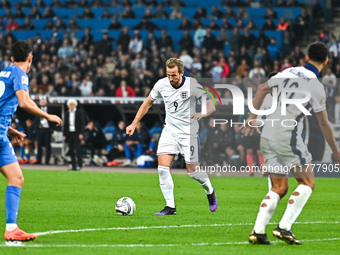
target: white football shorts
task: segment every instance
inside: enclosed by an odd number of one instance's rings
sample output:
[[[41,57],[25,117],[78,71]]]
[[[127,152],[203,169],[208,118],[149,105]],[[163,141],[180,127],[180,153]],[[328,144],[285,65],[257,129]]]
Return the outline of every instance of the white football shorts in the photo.
[[[163,129],[159,140],[157,152],[157,156],[167,154],[171,155],[172,154],[176,154],[174,155],[180,154],[184,156],[186,164],[196,164],[200,163],[200,146],[199,137],[189,138],[181,138],[174,136],[165,129]]]
[[[303,141],[301,137],[292,139],[288,142],[283,140],[279,141],[274,141],[261,137],[260,144],[260,149],[263,155],[265,161],[263,169],[266,172],[276,174],[283,174],[288,175],[291,168],[295,166],[301,166],[308,163],[312,161],[312,156],[308,149],[306,145]]]

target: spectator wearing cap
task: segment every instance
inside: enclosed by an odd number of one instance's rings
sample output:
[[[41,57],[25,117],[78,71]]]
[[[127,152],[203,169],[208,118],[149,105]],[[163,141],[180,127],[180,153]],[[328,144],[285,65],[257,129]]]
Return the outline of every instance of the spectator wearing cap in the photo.
[[[83,112],[81,109],[77,108],[78,104],[75,99],[69,99],[67,102],[68,109],[65,113],[64,125],[63,136],[64,141],[68,144],[72,164],[69,170],[73,170],[77,171],[81,170],[82,166],[81,142],[84,138],[85,122],[85,117]]]

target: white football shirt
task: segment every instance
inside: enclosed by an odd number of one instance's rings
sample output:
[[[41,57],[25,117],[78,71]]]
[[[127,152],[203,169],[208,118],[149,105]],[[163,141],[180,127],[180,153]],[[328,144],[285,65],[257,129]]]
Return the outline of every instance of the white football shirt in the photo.
[[[281,101],[281,94],[283,93],[283,89],[292,89],[292,92],[286,92],[286,99],[301,99],[306,97],[305,92],[311,92],[311,97],[309,101],[302,104],[310,113],[311,108],[317,113],[326,109],[326,96],[323,84],[317,79],[318,70],[312,65],[308,63],[306,67],[294,67],[286,69],[272,77],[267,81],[270,88],[277,88],[278,94],[278,104],[276,110],[271,115],[267,116],[262,132],[261,136],[272,141],[282,141],[286,143],[292,143],[292,139],[295,140],[297,136],[301,136],[303,129],[303,122],[305,115],[295,104],[287,104],[286,111],[286,115],[281,115],[281,110],[282,106]],[[301,89],[301,92],[294,92],[293,89]],[[296,120],[297,125],[293,126],[295,122],[287,120]],[[276,121],[270,121],[267,119],[273,119]],[[283,122],[285,126],[282,125],[282,120]]]
[[[196,137],[198,136],[199,124],[197,120],[191,118],[192,114],[196,113],[197,100],[204,94],[206,94],[201,85],[193,78],[183,76],[182,84],[177,88],[173,87],[167,77],[158,80],[149,94],[150,98],[154,101],[161,98],[164,100],[166,115],[164,129],[165,129],[174,136],[183,138]]]

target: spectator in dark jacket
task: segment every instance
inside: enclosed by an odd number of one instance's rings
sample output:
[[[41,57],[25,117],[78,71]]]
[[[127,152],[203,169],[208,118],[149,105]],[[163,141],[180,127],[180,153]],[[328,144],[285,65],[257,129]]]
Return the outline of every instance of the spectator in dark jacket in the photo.
[[[83,145],[84,145],[90,150],[91,154],[91,158],[93,161],[95,153],[99,155],[101,155],[106,146],[106,139],[101,129],[96,126],[93,120],[90,120],[87,125],[84,132],[84,141]]]
[[[126,125],[124,121],[120,121],[118,124],[118,128],[115,132],[112,143],[113,148],[109,152],[107,156],[107,160],[108,160],[107,166],[116,166],[121,164],[121,162],[116,162],[115,160],[116,158],[125,156],[125,151],[124,147],[126,140],[126,131],[125,129]]]

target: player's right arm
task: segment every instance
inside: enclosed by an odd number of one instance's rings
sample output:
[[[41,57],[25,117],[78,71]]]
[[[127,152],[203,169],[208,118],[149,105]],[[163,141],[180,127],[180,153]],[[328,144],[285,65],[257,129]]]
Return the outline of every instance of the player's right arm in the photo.
[[[40,109],[36,104],[30,97],[28,92],[22,89],[15,91],[19,104],[19,106],[28,112],[32,114],[40,117],[45,118],[49,121],[58,123],[57,124],[57,126],[61,126],[62,124],[62,120],[56,115],[52,115],[45,112]]]
[[[331,148],[335,159],[338,164],[340,163],[340,152],[336,144],[332,128],[328,120],[328,117],[327,110],[325,109],[321,111],[316,113],[316,116],[318,120],[321,130],[327,142]]]
[[[149,110],[152,105],[154,101],[148,96],[140,107],[133,121],[126,129],[126,134],[130,136],[133,135],[134,132],[138,122],[140,121]]]

